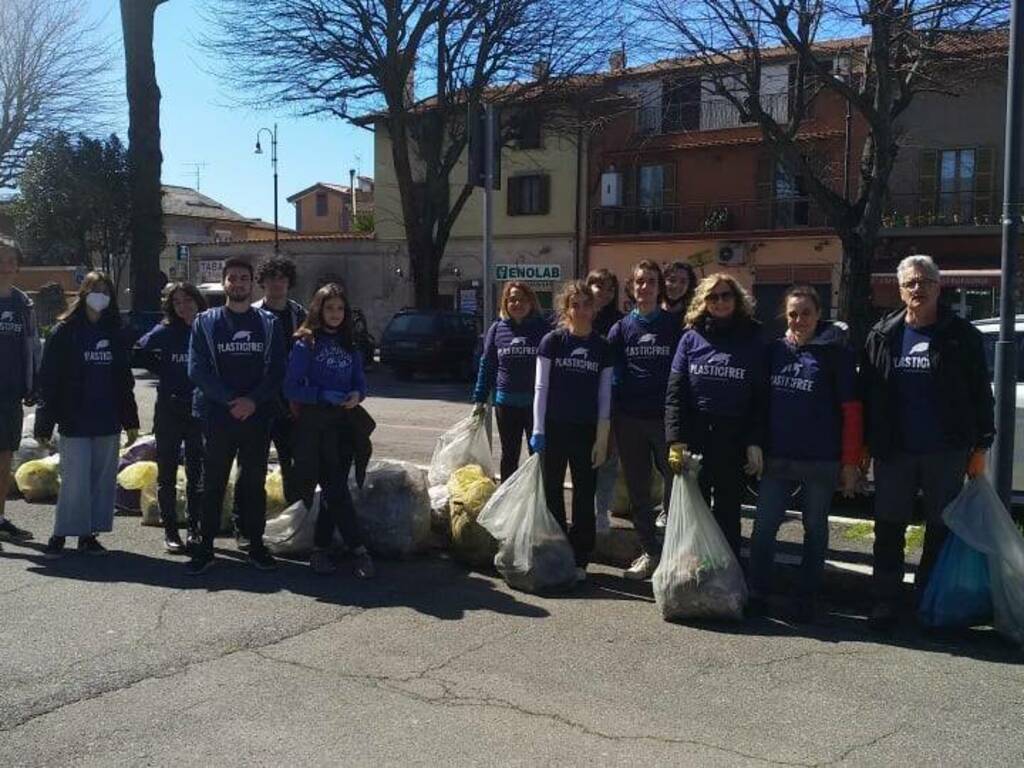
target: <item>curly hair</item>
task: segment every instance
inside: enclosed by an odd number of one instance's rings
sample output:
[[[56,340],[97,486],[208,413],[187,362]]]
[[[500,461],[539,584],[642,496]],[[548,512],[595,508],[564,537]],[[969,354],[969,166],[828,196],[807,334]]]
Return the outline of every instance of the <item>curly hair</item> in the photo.
[[[557,296],[555,304],[558,317],[558,325],[562,328],[567,328],[569,324],[569,309],[572,299],[578,297],[593,305],[593,295],[587,283],[580,280],[566,282]]]
[[[283,257],[274,257],[262,263],[261,263],[256,274],[256,282],[262,286],[266,278],[282,276],[288,278],[289,289],[294,288],[297,278],[297,272],[295,263],[291,260]]]
[[[750,320],[754,318],[756,303],[749,293],[738,281],[735,277],[727,273],[714,273],[702,279],[697,286],[692,300],[686,313],[684,324],[686,328],[694,328],[708,316],[707,297],[719,283],[724,283],[729,286],[735,296],[734,317],[741,319]]]

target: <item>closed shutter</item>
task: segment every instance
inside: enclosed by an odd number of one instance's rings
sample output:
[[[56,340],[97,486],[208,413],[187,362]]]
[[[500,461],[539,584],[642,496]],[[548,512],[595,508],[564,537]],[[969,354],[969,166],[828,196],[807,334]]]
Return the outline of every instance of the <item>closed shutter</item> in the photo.
[[[673,163],[667,163],[662,165],[662,207],[667,208],[674,207],[677,203],[676,172],[676,165]]]
[[[988,147],[977,148],[975,155],[975,189],[974,210],[976,218],[987,217],[991,218],[995,215],[994,204],[995,170],[995,149]]]
[[[519,214],[520,186],[520,179],[511,175],[508,179],[506,194],[507,196],[507,216],[514,216]]]
[[[938,151],[934,149],[922,149],[919,153],[918,193],[917,210],[919,215],[930,216],[935,214],[938,194]]]
[[[542,215],[550,213],[550,185],[551,180],[549,175],[544,175],[539,177],[540,182],[539,187],[539,209],[537,212]]]
[[[636,165],[631,165],[623,168],[622,174],[623,190],[623,203],[625,208],[634,208],[637,204],[637,184],[638,170]]]

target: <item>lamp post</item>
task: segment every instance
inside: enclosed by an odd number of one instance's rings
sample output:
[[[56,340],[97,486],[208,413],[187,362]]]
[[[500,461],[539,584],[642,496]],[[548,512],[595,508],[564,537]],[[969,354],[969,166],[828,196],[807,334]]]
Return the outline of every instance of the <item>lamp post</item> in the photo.
[[[274,249],[276,256],[279,252],[278,196],[278,177],[277,154],[277,124],[275,123],[272,130],[267,128],[262,128],[257,131],[255,154],[259,155],[263,153],[260,142],[260,136],[264,131],[270,136],[271,142],[271,163],[273,171],[274,226]]]

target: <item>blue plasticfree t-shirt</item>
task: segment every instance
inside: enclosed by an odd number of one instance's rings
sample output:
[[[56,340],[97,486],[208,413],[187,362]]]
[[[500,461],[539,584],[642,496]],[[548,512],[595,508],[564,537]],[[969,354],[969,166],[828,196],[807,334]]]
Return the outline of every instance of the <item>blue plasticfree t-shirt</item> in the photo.
[[[690,403],[695,411],[715,416],[743,417],[752,403],[755,385],[762,370],[763,345],[758,334],[739,337],[727,335],[710,339],[695,329],[690,329],[681,336],[672,365],[673,373],[687,373]]]
[[[116,393],[116,383],[113,363],[112,336],[110,331],[90,322],[83,322],[76,333],[77,353],[81,356],[83,393],[80,436],[92,437],[119,434],[121,430]]]
[[[195,386],[188,377],[188,354],[191,329],[181,321],[169,324],[159,323],[138,341],[138,347],[144,351],[153,353],[159,360],[158,375],[158,392],[163,395],[172,395],[190,400]]]
[[[930,349],[936,327],[915,328],[905,325],[902,344],[892,361],[896,390],[897,410],[899,419],[897,444],[905,451],[915,454],[929,453],[943,450],[947,446],[939,415],[937,388],[934,372],[931,367]]]
[[[264,375],[265,363],[265,346],[269,340],[265,339],[264,325],[257,309],[251,308],[242,314],[227,309],[218,315],[213,327],[213,338],[216,356],[215,361],[220,379],[232,397],[244,397],[253,391],[260,383]]]
[[[855,369],[853,351],[847,347],[835,345],[828,349],[824,344],[810,344],[799,348],[784,338],[774,341],[768,352],[769,394],[769,456],[806,461],[836,461],[841,457],[842,425],[841,404],[855,399]]]
[[[13,294],[6,298],[0,298],[0,369],[0,405],[13,404],[18,402],[24,394],[25,384],[25,352],[24,337],[26,320],[20,299]]]
[[[574,336],[566,329],[558,329],[544,336],[539,345],[538,355],[551,360],[546,418],[561,421],[580,424],[592,424],[598,421],[598,399],[601,371],[612,366],[608,342],[594,331],[587,337]]]
[[[646,316],[635,310],[626,315],[612,327],[608,337],[615,366],[615,408],[623,414],[646,419],[664,419],[666,389],[672,361],[682,330],[679,316],[657,309]]]

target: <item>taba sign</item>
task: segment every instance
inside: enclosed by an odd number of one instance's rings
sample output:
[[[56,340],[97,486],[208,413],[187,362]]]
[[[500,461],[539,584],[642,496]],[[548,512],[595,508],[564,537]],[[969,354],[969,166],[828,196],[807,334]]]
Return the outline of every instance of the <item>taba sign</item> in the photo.
[[[552,282],[561,280],[561,266],[556,264],[543,265],[531,264],[497,264],[495,268],[495,279],[499,281],[517,280],[543,282]]]
[[[199,263],[199,283],[221,282],[222,278],[223,260],[201,260]]]

